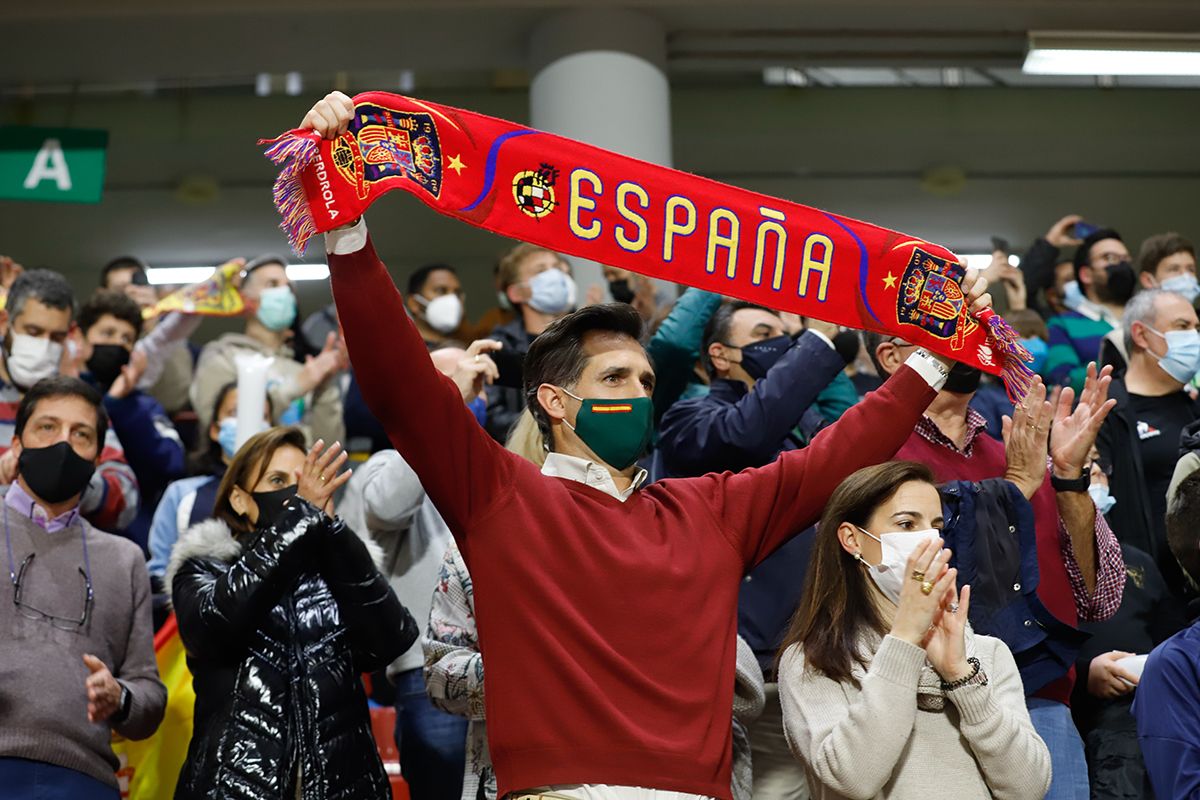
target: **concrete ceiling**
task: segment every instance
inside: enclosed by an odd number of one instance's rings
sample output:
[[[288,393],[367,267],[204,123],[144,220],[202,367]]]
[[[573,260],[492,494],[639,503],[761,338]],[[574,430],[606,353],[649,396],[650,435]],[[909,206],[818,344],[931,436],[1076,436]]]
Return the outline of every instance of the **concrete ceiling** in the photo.
[[[198,0],[45,0],[35,3],[0,3],[0,29],[5,32],[5,56],[0,62],[0,89],[6,96],[72,92],[246,90],[259,73],[301,72],[307,89],[331,86],[398,88],[403,70],[411,70],[420,88],[509,88],[525,85],[529,32],[549,15],[574,8],[595,8],[606,3],[486,0],[421,2],[406,0]],[[879,0],[788,0],[744,2],[648,0],[610,5],[638,9],[660,21],[668,35],[668,67],[673,81],[692,83],[761,82],[762,68],[779,65],[803,69],[815,85],[946,85],[943,67],[962,68],[961,85],[1038,85],[1019,71],[1029,29],[1200,32],[1200,4],[1192,0],[914,0],[902,3]],[[1152,80],[1149,85],[1180,85]]]

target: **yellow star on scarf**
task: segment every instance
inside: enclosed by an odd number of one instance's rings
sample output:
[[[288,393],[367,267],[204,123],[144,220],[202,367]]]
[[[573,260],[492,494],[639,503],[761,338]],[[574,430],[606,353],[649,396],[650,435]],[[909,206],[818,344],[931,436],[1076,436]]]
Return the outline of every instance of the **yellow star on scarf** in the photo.
[[[890,271],[884,279],[886,289],[887,288],[895,288],[896,286],[897,279]]]
[[[461,154],[450,157],[448,166],[446,168],[454,170],[456,174],[461,175],[461,171],[467,166],[461,161]]]

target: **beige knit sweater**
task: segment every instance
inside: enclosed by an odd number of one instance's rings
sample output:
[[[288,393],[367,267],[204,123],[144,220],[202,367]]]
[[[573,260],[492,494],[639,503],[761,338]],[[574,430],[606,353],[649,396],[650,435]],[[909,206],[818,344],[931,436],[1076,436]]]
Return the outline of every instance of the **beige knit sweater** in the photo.
[[[988,686],[965,686],[948,693],[944,711],[918,710],[917,689],[926,651],[890,635],[880,640],[864,640],[864,652],[875,652],[867,670],[855,667],[860,686],[837,682],[807,667],[799,645],[787,649],[779,665],[779,687],[786,735],[793,753],[804,764],[813,800],[869,799],[906,800],[999,798],[1013,800],[1041,800],[1050,786],[1051,766],[1047,748],[1032,726],[1025,702],[1022,682],[1011,652],[998,638],[974,636],[974,651],[988,677]]]

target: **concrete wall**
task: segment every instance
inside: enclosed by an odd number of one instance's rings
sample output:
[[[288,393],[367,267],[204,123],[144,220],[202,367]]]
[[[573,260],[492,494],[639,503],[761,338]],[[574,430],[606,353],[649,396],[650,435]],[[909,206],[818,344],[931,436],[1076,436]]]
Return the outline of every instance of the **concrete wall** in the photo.
[[[1117,225],[1131,241],[1169,228],[1200,237],[1200,158],[1194,132],[1200,128],[1200,105],[1193,90],[851,89],[683,89],[673,91],[672,108],[676,167],[941,241],[961,252],[983,252],[992,233],[1006,236],[1018,249],[1064,214],[1075,211],[1096,222]],[[103,202],[97,206],[0,202],[0,251],[30,266],[48,265],[66,272],[81,290],[94,285],[94,272],[113,255],[132,251],[158,266],[219,262],[227,256],[286,250],[269,197],[273,171],[254,142],[294,125],[319,90],[300,98],[263,98],[216,94],[110,97],[0,105],[0,123],[107,128],[110,132],[108,179]],[[468,288],[470,313],[479,314],[491,300],[490,268],[508,242],[425,210],[415,199],[392,195],[369,214],[377,246],[398,278],[426,261],[443,260],[459,266]],[[428,95],[430,99],[524,122],[528,116],[528,95],[512,91]],[[310,310],[329,299],[325,284],[301,284],[302,305]],[[184,195],[178,187],[195,179],[216,187],[211,197]],[[308,260],[324,258],[317,242]]]

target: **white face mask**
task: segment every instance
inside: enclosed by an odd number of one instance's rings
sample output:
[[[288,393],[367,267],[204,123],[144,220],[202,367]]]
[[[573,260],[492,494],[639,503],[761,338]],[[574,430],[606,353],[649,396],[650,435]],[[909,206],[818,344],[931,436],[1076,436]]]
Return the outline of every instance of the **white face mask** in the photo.
[[[6,365],[11,379],[20,388],[27,390],[40,380],[58,374],[64,346],[46,337],[36,337],[13,333],[11,351],[6,354]]]
[[[904,580],[908,579],[906,568],[908,557],[924,542],[937,539],[940,535],[940,531],[933,529],[885,533],[878,537],[862,528],[855,526],[860,531],[881,544],[881,564],[873,565],[862,562],[867,567],[870,576],[877,586],[892,603],[898,605]]]
[[[447,334],[457,329],[463,317],[463,309],[462,302],[456,294],[445,294],[429,300],[420,295],[415,295],[417,301],[423,308],[423,313],[426,323],[434,330],[442,334]]]

